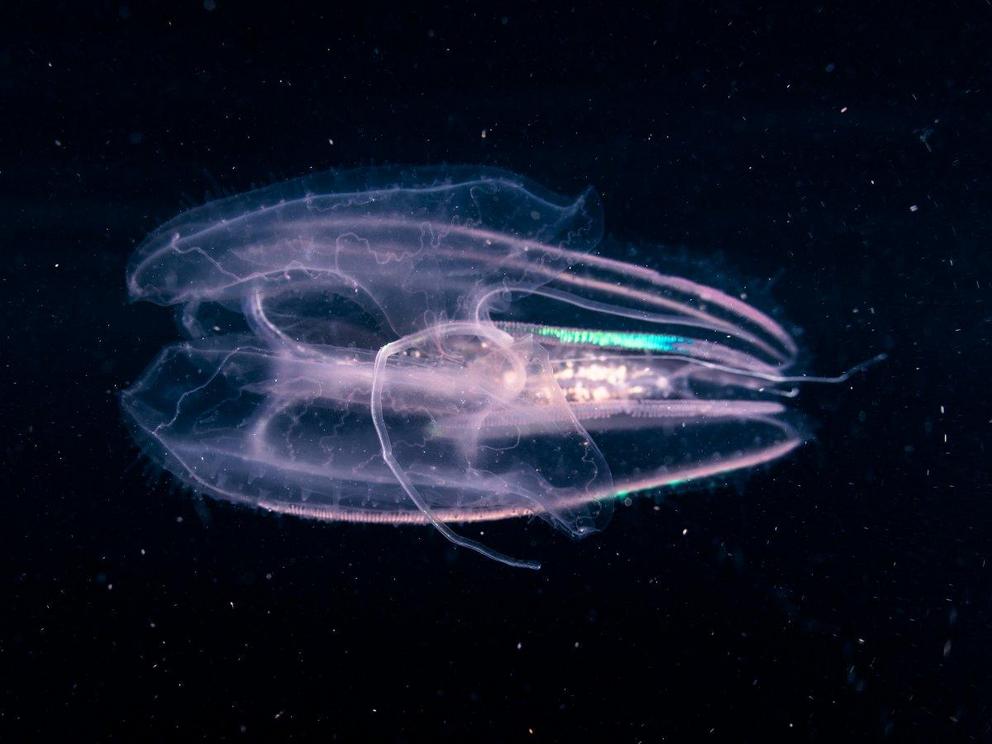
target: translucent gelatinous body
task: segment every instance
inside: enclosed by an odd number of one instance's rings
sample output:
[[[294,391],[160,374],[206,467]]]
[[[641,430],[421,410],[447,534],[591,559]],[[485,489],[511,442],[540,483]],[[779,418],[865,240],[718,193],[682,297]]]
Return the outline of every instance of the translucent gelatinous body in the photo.
[[[130,297],[178,307],[187,340],[165,349],[123,399],[124,409],[151,455],[190,486],[218,497],[307,518],[398,523],[432,523],[454,541],[511,564],[532,566],[457,535],[453,523],[536,515],[579,537],[602,527],[617,495],[748,467],[782,456],[801,442],[788,418],[781,387],[797,352],[791,337],[771,318],[719,290],[591,253],[601,238],[600,207],[592,192],[567,200],[510,173],[488,169],[368,170],[312,176],[215,202],[182,214],[152,233],[137,250],[126,273]]]

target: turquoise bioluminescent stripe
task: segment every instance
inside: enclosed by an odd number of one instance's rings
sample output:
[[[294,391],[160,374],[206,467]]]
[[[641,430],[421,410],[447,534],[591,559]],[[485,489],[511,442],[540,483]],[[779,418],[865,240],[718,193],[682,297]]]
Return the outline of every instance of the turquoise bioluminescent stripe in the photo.
[[[691,340],[679,336],[633,332],[605,331],[545,326],[536,326],[533,331],[537,335],[551,337],[565,344],[576,345],[588,345],[604,347],[663,352],[672,351],[676,345],[691,343]]]
[[[683,478],[645,488],[637,488],[630,490],[623,490],[612,493],[603,498],[610,498],[618,500],[623,500],[632,495],[651,490],[676,487],[685,483],[689,482],[690,478]]]

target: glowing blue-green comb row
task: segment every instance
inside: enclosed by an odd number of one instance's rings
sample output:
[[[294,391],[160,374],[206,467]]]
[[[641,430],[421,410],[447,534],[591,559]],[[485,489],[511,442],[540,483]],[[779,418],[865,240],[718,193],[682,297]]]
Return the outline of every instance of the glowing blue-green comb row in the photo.
[[[693,340],[675,335],[617,331],[602,331],[598,330],[526,324],[507,323],[499,325],[507,330],[524,330],[535,335],[552,338],[564,344],[580,346],[594,346],[645,351],[668,352],[675,350],[678,346],[691,344]]]

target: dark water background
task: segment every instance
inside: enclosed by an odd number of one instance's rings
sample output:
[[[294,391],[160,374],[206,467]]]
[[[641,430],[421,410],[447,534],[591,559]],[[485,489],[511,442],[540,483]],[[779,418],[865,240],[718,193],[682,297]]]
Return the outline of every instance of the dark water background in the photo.
[[[651,3],[638,8],[582,3],[408,5],[204,2],[5,4],[0,25],[0,348],[3,511],[0,520],[0,737],[5,741],[273,740],[370,741],[992,741],[992,511],[989,458],[990,406],[990,59],[992,8],[986,2],[862,4]],[[539,523],[493,526],[493,543],[546,564],[540,573],[515,571],[455,549],[428,529],[313,524],[201,500],[148,475],[120,419],[116,396],[177,333],[168,311],[125,302],[123,267],[137,240],[185,206],[313,170],[393,163],[482,163],[511,168],[567,194],[593,183],[601,192],[616,254],[656,268],[687,255],[697,275],[752,298],[801,327],[812,370],[833,374],[884,349],[890,360],[843,386],[804,390],[800,405],[819,424],[815,443],[750,477],[620,507],[606,532],[576,544]]]

